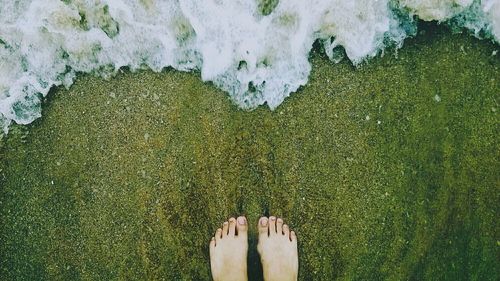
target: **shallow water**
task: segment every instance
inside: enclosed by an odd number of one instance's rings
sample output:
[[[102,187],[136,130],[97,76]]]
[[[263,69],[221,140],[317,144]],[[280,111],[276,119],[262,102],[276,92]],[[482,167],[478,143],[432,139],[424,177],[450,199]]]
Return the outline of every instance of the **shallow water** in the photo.
[[[253,224],[263,214],[280,215],[299,234],[300,280],[498,280],[500,276],[499,255],[498,128],[498,103],[500,84],[499,55],[493,55],[498,46],[463,35],[452,35],[441,27],[427,26],[424,34],[411,41],[395,55],[388,54],[356,69],[347,61],[333,66],[324,55],[316,52],[310,57],[313,68],[309,83],[274,111],[262,108],[247,113],[233,105],[225,93],[199,79],[199,73],[182,73],[177,71],[122,73],[108,81],[86,75],[80,76],[69,90],[57,89],[43,105],[43,117],[28,126],[14,126],[0,148],[0,242],[0,280],[103,280],[116,279],[139,280],[209,280],[208,241],[219,224],[231,215],[246,214]],[[252,276],[259,279],[257,255],[253,251],[249,258]]]
[[[456,31],[465,31],[477,37],[500,42],[500,0],[316,0],[312,1],[292,0],[189,0],[167,1],[141,0],[104,0],[100,1],[78,0],[0,0],[0,128],[7,132],[11,123],[28,124],[41,116],[41,101],[53,86],[70,86],[78,73],[93,73],[105,78],[115,75],[124,66],[132,70],[149,69],[158,72],[169,66],[181,71],[200,70],[202,81],[209,81],[229,94],[231,100],[241,108],[252,109],[264,104],[274,109],[301,86],[307,85],[311,67],[308,58],[314,44],[320,45],[332,62],[337,63],[345,57],[357,65],[391,48],[400,48],[406,39],[416,34],[418,19],[439,21],[452,27]]]

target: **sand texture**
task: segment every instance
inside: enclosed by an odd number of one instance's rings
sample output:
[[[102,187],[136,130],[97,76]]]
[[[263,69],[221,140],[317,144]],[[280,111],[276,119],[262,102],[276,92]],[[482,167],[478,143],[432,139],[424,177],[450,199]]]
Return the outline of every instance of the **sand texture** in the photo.
[[[237,109],[223,92],[200,80],[199,73],[183,73],[175,71],[123,73],[108,81],[83,74],[69,90],[56,89],[43,106],[43,117],[28,126],[14,126],[0,148],[0,280],[209,280],[208,242],[216,229],[227,217],[246,214],[251,224],[251,247],[255,247],[256,223],[259,216],[271,214],[281,216],[298,233],[301,280],[500,280],[500,232],[499,224],[500,188],[499,141],[500,54],[493,55],[499,46],[430,26],[415,39],[407,41],[396,57],[392,51],[355,69],[347,60],[335,66],[318,51],[310,59],[314,67],[309,82],[274,111],[265,107],[249,112]],[[252,249],[249,259],[251,280],[261,279],[256,251]]]

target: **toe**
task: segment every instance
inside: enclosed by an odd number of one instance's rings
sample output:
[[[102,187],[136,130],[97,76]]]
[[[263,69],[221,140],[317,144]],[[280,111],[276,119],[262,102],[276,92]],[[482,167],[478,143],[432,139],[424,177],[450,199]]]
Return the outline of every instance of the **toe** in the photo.
[[[283,230],[284,236],[288,239],[290,239],[290,231],[288,225],[284,224],[283,226]]]
[[[297,237],[295,232],[293,231],[291,231],[290,234],[290,240],[295,243],[297,243]]]
[[[283,235],[283,220],[281,218],[277,218],[276,226],[276,230],[277,234],[282,235]]]
[[[210,252],[212,252],[214,249],[216,245],[215,237],[212,237],[210,242],[209,245]]]
[[[246,238],[247,236],[247,231],[248,227],[246,218],[243,216],[241,216],[237,218],[237,225],[236,227],[237,231],[237,235],[240,237]]]
[[[267,237],[269,230],[269,221],[267,217],[261,217],[259,220],[258,228],[260,236],[261,235],[266,235]]]
[[[215,237],[212,237],[210,242],[209,245],[209,251],[210,259],[212,260],[214,257],[215,248],[216,244]]]
[[[268,219],[270,220],[269,225],[269,231],[270,235],[272,235],[276,234],[276,217],[272,216]]]
[[[229,224],[227,221],[223,223],[222,233],[222,237],[226,237],[228,233],[229,225]]]
[[[236,232],[236,219],[232,217],[229,219],[229,223],[228,236],[230,237],[234,237]]]
[[[220,228],[218,229],[217,230],[215,236],[216,244],[222,237],[222,229]]]

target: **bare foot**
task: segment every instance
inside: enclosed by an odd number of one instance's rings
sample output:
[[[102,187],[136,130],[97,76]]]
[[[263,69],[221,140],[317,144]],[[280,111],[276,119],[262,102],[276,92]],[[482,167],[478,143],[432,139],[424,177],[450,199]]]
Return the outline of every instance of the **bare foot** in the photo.
[[[241,216],[236,219],[230,217],[229,222],[224,222],[222,229],[218,228],[210,243],[210,260],[212,276],[215,281],[220,281],[229,280],[233,281],[247,280],[247,253],[248,247],[247,230],[248,228],[246,218]]]
[[[259,231],[259,240],[257,248],[260,255],[263,268],[263,273],[265,281],[284,281],[297,280],[298,272],[298,263],[297,240],[296,234],[290,230],[288,226],[284,224],[282,219],[272,216],[268,218],[264,217],[260,218],[258,227]]]

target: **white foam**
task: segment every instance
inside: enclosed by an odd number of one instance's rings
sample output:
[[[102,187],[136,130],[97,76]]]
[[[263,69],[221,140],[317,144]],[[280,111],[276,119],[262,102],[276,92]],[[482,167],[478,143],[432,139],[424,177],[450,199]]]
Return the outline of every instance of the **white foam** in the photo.
[[[424,20],[434,20],[441,21],[446,20],[463,11],[473,3],[473,0],[401,0],[400,2],[402,6],[409,8],[411,12],[417,15]]]
[[[500,37],[500,0],[316,0],[312,1],[294,0],[280,1],[266,16],[258,9],[263,0],[190,0],[168,1],[142,0],[33,0],[22,1],[0,0],[0,125],[6,131],[11,121],[25,125],[40,116],[40,99],[55,85],[70,86],[78,72],[92,72],[105,77],[112,76],[119,68],[126,66],[132,69],[149,68],[157,72],[168,66],[185,71],[200,69],[203,81],[210,81],[227,92],[235,103],[248,110],[265,103],[273,110],[289,95],[307,82],[311,67],[308,58],[314,42],[319,40],[332,61],[338,62],[344,54],[355,64],[374,56],[389,44],[400,46],[406,37],[413,34],[415,27],[412,15],[428,20],[448,21],[470,29],[478,36],[490,36],[498,41]]]

